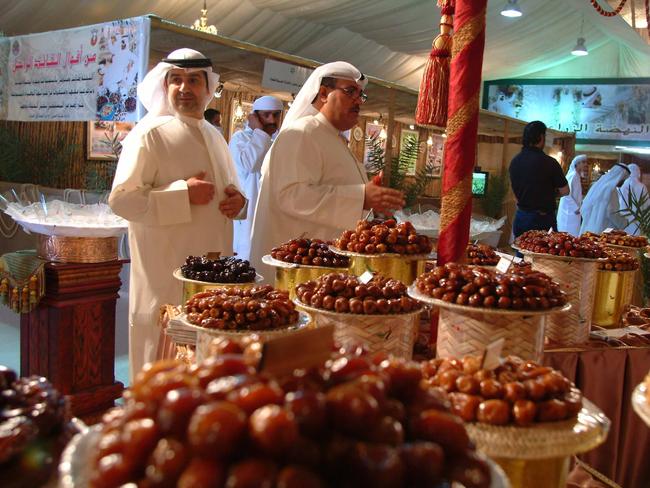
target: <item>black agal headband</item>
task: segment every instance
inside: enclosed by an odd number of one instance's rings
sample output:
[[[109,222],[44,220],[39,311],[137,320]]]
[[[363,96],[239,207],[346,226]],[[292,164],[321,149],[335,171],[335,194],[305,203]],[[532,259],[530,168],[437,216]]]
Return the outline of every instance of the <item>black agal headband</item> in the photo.
[[[171,64],[180,68],[205,68],[212,67],[212,63],[209,58],[189,59],[175,59],[166,58],[162,59],[162,63],[163,62]]]

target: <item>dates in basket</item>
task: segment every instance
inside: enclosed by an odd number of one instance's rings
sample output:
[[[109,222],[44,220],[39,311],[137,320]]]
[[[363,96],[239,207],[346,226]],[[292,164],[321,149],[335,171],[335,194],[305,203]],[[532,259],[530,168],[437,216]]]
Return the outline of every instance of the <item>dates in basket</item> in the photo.
[[[303,265],[307,265],[327,267],[337,267],[346,268],[350,265],[347,257],[335,254],[329,248],[329,243],[318,239],[311,239],[301,238],[299,239],[294,239],[278,247],[272,249],[271,255],[274,259],[285,262]]]
[[[589,258],[594,259],[604,257],[604,249],[600,244],[586,237],[575,237],[565,232],[549,232],[536,230],[532,230],[524,233],[516,239],[515,244],[521,249],[537,253],[548,254],[566,257]]]
[[[409,222],[396,223],[394,219],[383,221],[375,221],[371,222],[364,220],[358,221],[356,229],[344,231],[340,237],[334,241],[335,247],[342,250],[364,254],[374,254],[393,253],[405,255],[426,254],[430,253],[433,247],[430,239],[426,236],[417,234],[413,225]]]
[[[181,267],[181,272],[185,278],[206,282],[215,283],[251,283],[255,281],[256,275],[256,270],[252,267],[248,261],[239,259],[231,256],[227,257],[220,257],[217,259],[209,259],[205,256],[189,256]]]

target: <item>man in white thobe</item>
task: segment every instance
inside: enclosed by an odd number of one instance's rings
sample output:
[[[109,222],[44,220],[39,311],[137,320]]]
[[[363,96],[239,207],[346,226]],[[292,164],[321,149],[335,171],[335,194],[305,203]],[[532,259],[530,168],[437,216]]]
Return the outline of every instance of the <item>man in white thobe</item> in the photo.
[[[581,216],[582,192],[581,175],[587,163],[587,155],[577,155],[572,161],[566,175],[569,188],[569,194],[560,198],[557,216],[557,221],[558,231],[567,232],[576,237],[580,235]]]
[[[250,253],[251,232],[256,203],[258,197],[262,163],[268,151],[277,132],[283,107],[282,101],[273,96],[264,96],[255,100],[245,128],[234,133],[230,140],[229,147],[234,161],[241,186],[248,201],[248,209],[246,219],[239,220],[234,222],[234,250],[239,258],[249,260]]]
[[[209,102],[216,87],[218,75],[212,72],[211,61],[192,49],[180,49],[173,52],[147,74],[138,88],[138,96],[148,112],[124,141],[109,201],[114,212],[129,221],[129,239],[131,258],[129,308],[129,354],[131,378],[147,363],[155,359],[160,334],[157,325],[160,307],[165,304],[180,304],[182,297],[182,284],[172,277],[173,270],[183,264],[187,255],[200,255],[210,251],[219,251],[225,254],[232,254],[232,219],[242,214],[246,201],[238,187],[236,172],[225,141],[218,131],[203,118],[203,111]]]
[[[640,203],[643,208],[649,206],[648,197],[648,190],[645,184],[641,182],[641,172],[640,168],[637,164],[631,163],[628,167],[630,174],[619,190],[618,196],[620,209],[624,211],[631,208],[636,212]],[[640,235],[640,228],[638,222],[634,220],[631,216],[625,216],[626,220],[630,223],[624,229],[629,235]]]
[[[282,125],[280,132],[267,155],[262,166],[261,186],[253,224],[251,254],[251,263],[264,277],[266,282],[273,282],[274,269],[262,264],[262,257],[270,252],[272,248],[300,235],[327,240],[335,238],[345,229],[354,228],[357,221],[363,217],[364,209],[373,209],[377,212],[388,214],[404,205],[403,193],[368,181],[364,166],[353,156],[341,132],[351,129],[358,121],[360,106],[366,99],[364,91],[368,79],[349,63],[339,61],[321,66],[312,73],[298,94]]]
[[[582,203],[581,211],[583,219],[581,224],[580,233],[590,232],[600,234],[607,228],[616,229],[624,229],[628,224],[626,220],[619,211],[620,207],[618,187],[625,179],[630,174],[630,170],[624,165],[619,163],[615,163],[610,170],[591,185]]]

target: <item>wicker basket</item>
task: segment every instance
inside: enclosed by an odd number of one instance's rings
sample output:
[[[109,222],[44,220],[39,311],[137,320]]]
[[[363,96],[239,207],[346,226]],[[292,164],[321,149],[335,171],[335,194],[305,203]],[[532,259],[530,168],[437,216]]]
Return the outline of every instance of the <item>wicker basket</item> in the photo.
[[[275,281],[274,288],[282,290],[288,291],[291,299],[296,297],[295,289],[297,285],[317,278],[323,275],[331,273],[348,273],[350,268],[344,267],[326,267],[305,265],[301,265],[283,262],[275,259],[271,255],[266,255],[261,259],[264,264],[275,267]]]
[[[572,346],[582,344],[588,341],[591,325],[596,284],[597,260],[581,258],[568,258],[545,254],[531,253],[524,250],[520,250],[524,255],[525,261],[531,262],[535,270],[543,272],[559,283],[568,296],[572,309],[568,314],[549,318],[546,330],[546,336],[555,344],[559,346]]]
[[[565,488],[570,456],[591,450],[604,442],[609,431],[610,421],[599,408],[585,399],[583,408],[576,418],[569,421],[538,424],[527,428],[512,426],[495,426],[477,423],[466,424],[468,434],[479,450],[494,459],[506,472],[513,488]]]
[[[49,261],[72,263],[97,263],[118,260],[118,237],[71,237],[51,235],[37,234],[37,252],[40,257]]]
[[[413,285],[409,289],[409,295],[420,301],[440,308],[436,349],[436,357],[462,357],[468,355],[481,355],[489,343],[504,338],[503,355],[514,355],[540,362],[543,356],[545,324],[550,316],[570,310],[570,305],[553,310],[533,311],[490,309],[458,305],[449,303],[426,296]]]
[[[294,299],[297,308],[306,311],[310,316],[314,326],[334,325],[334,341],[342,346],[352,345],[362,345],[367,348],[369,352],[384,352],[399,357],[411,359],[418,329],[418,323],[421,310],[405,314],[373,315],[338,313],[306,306],[298,300]]]
[[[621,316],[625,307],[631,303],[634,290],[635,278],[639,270],[623,271],[618,271],[598,270],[597,274],[596,287],[592,320],[593,324],[604,327],[619,327]]]
[[[190,298],[197,293],[205,291],[212,290],[219,288],[243,288],[241,289],[251,288],[262,282],[264,278],[257,273],[255,282],[243,283],[221,283],[205,282],[191,279],[184,277],[180,268],[178,268],[173,271],[173,277],[182,282],[183,286],[181,304],[183,304]]]

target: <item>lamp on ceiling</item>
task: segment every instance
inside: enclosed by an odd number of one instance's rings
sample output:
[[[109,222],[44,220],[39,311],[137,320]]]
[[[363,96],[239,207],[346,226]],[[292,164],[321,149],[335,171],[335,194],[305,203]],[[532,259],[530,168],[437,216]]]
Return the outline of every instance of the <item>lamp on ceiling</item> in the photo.
[[[576,46],[572,49],[571,54],[575,56],[584,56],[588,55],[588,52],[583,35],[584,17],[583,18],[581,24],[580,34],[577,40]]]
[[[206,4],[206,0],[204,0],[203,5],[203,9],[201,9],[201,14],[199,18],[200,19],[196,19],[191,27],[192,29],[197,30],[216,35],[218,34],[217,28],[213,25],[208,25],[207,8]]]
[[[520,17],[522,16],[522,12],[518,5],[517,0],[507,0],[506,4],[500,13],[503,16],[513,18]]]

